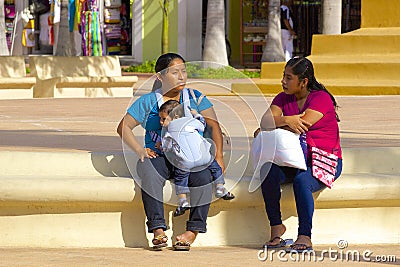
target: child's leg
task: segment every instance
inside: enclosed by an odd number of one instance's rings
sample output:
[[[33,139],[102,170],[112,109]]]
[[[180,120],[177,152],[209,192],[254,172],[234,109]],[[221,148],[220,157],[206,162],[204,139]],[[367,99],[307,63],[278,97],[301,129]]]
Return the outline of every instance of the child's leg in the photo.
[[[214,183],[217,185],[222,185],[222,187],[225,183],[224,177],[222,171],[222,169],[216,160],[214,160],[208,167],[208,168],[210,171],[213,178]]]
[[[190,172],[185,171],[177,168],[175,168],[174,173],[174,181],[176,189],[176,193],[180,199],[182,197],[186,198],[186,194],[190,192],[188,186],[188,181],[190,173]]]
[[[174,180],[176,189],[176,193],[178,197],[178,206],[174,212],[174,216],[179,216],[184,214],[186,210],[190,208],[190,206],[187,200],[187,193],[189,193],[190,192],[188,186],[188,181],[190,173],[177,168],[175,168],[174,173]]]
[[[222,198],[225,200],[230,200],[236,197],[224,187],[225,182],[224,177],[222,170],[222,169],[216,160],[214,160],[208,167],[212,175],[214,183],[216,184],[216,191],[215,196],[218,198]]]

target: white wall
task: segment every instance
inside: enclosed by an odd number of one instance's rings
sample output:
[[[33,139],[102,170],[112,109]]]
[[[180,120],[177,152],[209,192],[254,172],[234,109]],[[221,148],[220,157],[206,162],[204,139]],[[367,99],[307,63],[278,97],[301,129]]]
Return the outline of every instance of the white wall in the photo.
[[[178,52],[188,61],[200,61],[202,58],[202,40],[201,36],[202,26],[202,1],[198,0],[178,0]]]
[[[142,46],[143,32],[142,24],[143,20],[143,1],[141,0],[135,0],[133,5],[132,6],[132,55],[136,62],[142,62],[143,60],[143,50]]]

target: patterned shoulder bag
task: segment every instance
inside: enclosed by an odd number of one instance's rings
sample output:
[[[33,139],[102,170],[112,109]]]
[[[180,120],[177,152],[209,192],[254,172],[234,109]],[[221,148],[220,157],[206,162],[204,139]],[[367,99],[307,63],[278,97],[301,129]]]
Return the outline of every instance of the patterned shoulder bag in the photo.
[[[314,142],[312,138],[308,135],[308,140],[311,147],[312,172],[313,176],[320,181],[325,184],[328,188],[332,188],[334,180],[335,180],[336,168],[338,164],[338,156],[332,153],[323,150],[316,147]]]

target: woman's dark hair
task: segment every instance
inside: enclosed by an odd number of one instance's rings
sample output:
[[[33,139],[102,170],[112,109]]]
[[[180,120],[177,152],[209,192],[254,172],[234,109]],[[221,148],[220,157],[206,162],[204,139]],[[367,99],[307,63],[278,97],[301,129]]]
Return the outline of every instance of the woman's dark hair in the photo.
[[[308,83],[307,88],[309,91],[324,91],[328,93],[332,101],[335,108],[335,109],[339,108],[336,101],[332,94],[325,88],[325,86],[317,81],[314,74],[314,68],[312,62],[306,58],[302,57],[294,57],[288,61],[285,68],[290,66],[294,75],[298,76],[299,80],[301,81],[305,79],[306,78],[308,79]],[[340,121],[338,114],[335,111],[337,121]]]
[[[171,99],[162,104],[160,108],[159,107],[159,112],[166,112],[169,116],[169,117],[173,118],[177,117],[180,118],[185,116],[183,108],[183,104],[182,106],[178,101],[174,100]]]
[[[157,59],[155,66],[155,71],[156,73],[165,74],[168,70],[169,65],[170,67],[171,62],[175,60],[176,59],[180,59],[184,64],[185,62],[185,61],[181,55],[174,53],[167,53],[162,55]],[[154,91],[162,86],[161,82],[157,79],[156,79],[151,90]]]

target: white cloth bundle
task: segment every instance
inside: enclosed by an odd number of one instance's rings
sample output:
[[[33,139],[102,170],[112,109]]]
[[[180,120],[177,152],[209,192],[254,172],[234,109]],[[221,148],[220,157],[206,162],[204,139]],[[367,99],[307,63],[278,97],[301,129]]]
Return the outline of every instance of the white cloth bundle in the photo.
[[[282,129],[276,129],[272,131],[261,131],[253,141],[252,146],[252,155],[253,167],[255,172],[254,175],[259,177],[259,172],[262,166],[267,162],[272,162],[280,166],[286,166],[306,170],[307,168],[302,149],[300,143],[298,134]]]

